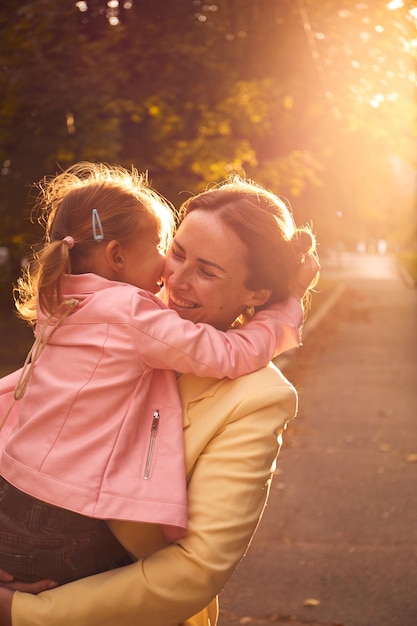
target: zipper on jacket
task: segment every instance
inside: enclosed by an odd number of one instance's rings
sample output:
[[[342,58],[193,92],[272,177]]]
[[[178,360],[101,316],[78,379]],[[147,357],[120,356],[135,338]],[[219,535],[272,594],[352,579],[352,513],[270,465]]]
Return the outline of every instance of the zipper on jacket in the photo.
[[[160,415],[158,410],[156,410],[153,415],[153,421],[152,419],[150,438],[147,457],[146,462],[145,469],[143,477],[145,480],[149,479],[152,462],[156,440],[159,425]]]

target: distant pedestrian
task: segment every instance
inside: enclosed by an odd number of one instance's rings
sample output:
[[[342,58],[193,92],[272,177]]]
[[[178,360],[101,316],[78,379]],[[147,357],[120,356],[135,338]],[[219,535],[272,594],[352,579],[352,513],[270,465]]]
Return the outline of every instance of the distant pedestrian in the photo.
[[[386,254],[387,250],[387,244],[385,240],[383,239],[379,239],[377,242],[377,250],[379,254],[384,255]]]

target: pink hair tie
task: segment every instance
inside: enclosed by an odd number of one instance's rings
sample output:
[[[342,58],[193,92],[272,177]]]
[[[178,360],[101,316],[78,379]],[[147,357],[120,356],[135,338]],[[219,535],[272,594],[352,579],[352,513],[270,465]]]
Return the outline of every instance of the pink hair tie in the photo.
[[[72,249],[74,247],[75,241],[74,243],[74,238],[71,236],[67,236],[63,238],[63,240],[67,245],[69,249]]]

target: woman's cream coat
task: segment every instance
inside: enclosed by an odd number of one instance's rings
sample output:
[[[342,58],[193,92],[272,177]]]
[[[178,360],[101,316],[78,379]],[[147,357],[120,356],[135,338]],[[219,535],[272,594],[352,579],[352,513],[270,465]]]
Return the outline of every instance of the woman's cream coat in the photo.
[[[216,595],[221,591],[245,552],[262,514],[268,494],[274,463],[280,448],[280,434],[289,420],[296,415],[297,397],[295,390],[273,365],[233,381],[201,378],[188,374],[178,379],[183,411],[189,506],[189,532],[176,543],[166,547],[158,527],[122,522],[113,523],[112,529],[139,559],[135,564],[78,581],[36,596],[15,592],[11,611],[13,626],[149,626],[215,626],[217,618]]]

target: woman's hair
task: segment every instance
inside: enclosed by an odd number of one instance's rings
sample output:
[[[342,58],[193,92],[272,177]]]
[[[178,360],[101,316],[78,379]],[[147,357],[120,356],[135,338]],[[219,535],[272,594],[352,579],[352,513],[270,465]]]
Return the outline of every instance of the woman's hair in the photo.
[[[19,316],[31,323],[36,323],[36,300],[45,312],[52,314],[62,302],[60,283],[65,274],[78,274],[92,271],[90,262],[93,251],[101,244],[115,239],[123,244],[146,235],[150,227],[156,224],[161,238],[161,248],[167,249],[170,245],[174,230],[175,217],[171,206],[148,185],[147,177],[133,168],[129,171],[121,167],[98,163],[79,162],[51,179],[45,178],[36,186],[38,190],[34,211],[39,212],[38,221],[45,227],[45,235],[33,261],[29,263],[15,290],[15,301]]]
[[[294,280],[295,274],[308,253],[315,253],[316,247],[315,238],[309,227],[297,228],[289,208],[286,203],[274,194],[250,180],[234,175],[222,183],[186,200],[180,208],[180,220],[195,209],[211,211],[233,230],[246,247],[246,259],[243,260],[248,270],[246,285],[247,289],[256,290],[265,288],[273,291],[266,305],[257,308],[264,308],[269,304],[282,301],[288,297],[290,281]]]

